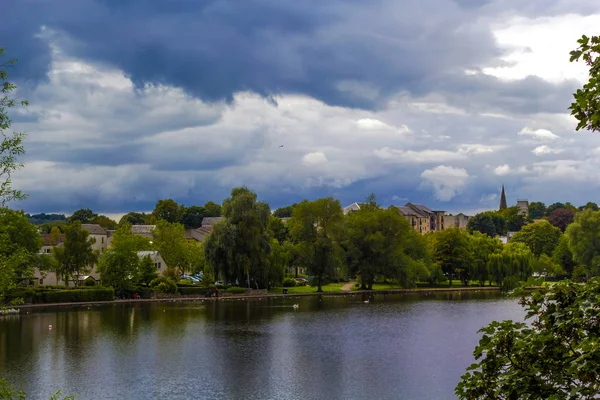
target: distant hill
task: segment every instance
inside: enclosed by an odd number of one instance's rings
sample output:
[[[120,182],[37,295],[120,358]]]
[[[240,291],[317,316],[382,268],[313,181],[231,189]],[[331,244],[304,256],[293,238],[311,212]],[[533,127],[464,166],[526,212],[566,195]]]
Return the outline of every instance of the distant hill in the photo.
[[[39,214],[35,214],[33,215],[27,214],[30,223],[37,225],[53,222],[64,221],[66,222],[68,220],[64,214],[49,214],[41,213]]]

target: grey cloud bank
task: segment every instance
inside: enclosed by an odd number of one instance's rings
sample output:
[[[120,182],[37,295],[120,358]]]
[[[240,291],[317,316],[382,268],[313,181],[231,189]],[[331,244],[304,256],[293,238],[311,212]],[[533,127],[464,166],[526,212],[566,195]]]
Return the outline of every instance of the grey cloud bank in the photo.
[[[552,17],[568,14],[600,15],[600,6],[593,1],[440,1],[303,1],[140,1],[10,1],[0,17],[0,45],[20,61],[13,75],[31,106],[14,114],[14,128],[28,132],[26,168],[15,177],[15,183],[31,196],[17,205],[29,211],[74,210],[83,207],[113,213],[152,208],[159,198],[171,197],[188,205],[223,200],[232,186],[247,185],[276,208],[306,198],[334,195],[345,204],[364,199],[372,191],[386,205],[400,197],[454,212],[497,207],[494,195],[503,181],[510,196],[546,201],[593,202],[597,185],[590,176],[599,156],[591,150],[600,146],[597,136],[573,132],[574,123],[565,115],[573,92],[580,83],[572,77],[550,82],[535,75],[509,80],[483,73],[485,68],[514,66],[504,58],[509,50],[497,44],[493,29],[515,18]]]

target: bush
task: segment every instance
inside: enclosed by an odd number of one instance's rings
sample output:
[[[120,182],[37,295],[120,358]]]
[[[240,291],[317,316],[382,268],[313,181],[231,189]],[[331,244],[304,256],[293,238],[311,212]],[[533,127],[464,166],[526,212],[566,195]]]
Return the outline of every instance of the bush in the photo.
[[[296,281],[294,279],[290,278],[285,278],[283,282],[283,287],[295,287],[296,285]]]
[[[96,280],[94,278],[88,277],[84,282],[84,286],[88,286],[88,287],[92,286],[96,286],[97,284]]]
[[[178,292],[183,295],[206,295],[208,292],[210,290],[214,291],[215,287],[214,286],[208,287],[203,287],[199,286],[195,285],[197,286],[179,286],[178,288]]]
[[[44,303],[78,302],[105,301],[110,301],[114,299],[114,290],[111,288],[104,288],[100,289],[70,290],[56,290],[41,292],[41,296]]]
[[[227,293],[236,294],[243,294],[247,292],[247,289],[242,287],[231,287],[226,290]]]
[[[177,293],[177,286],[174,282],[169,279],[165,277],[159,277],[150,282],[150,286],[157,292],[162,293]]]

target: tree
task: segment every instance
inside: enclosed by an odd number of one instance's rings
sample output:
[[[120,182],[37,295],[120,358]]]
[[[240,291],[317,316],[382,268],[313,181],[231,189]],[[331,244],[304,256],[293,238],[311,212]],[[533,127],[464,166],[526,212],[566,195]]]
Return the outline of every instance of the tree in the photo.
[[[153,244],[156,250],[158,250],[167,265],[168,269],[175,271],[180,275],[185,273],[188,265],[188,256],[187,243],[185,237],[185,229],[183,225],[179,223],[170,223],[163,219],[158,219],[156,226],[152,231],[154,239]]]
[[[506,235],[506,221],[499,212],[493,211],[488,211],[477,214],[469,220],[467,228],[470,233],[477,231],[486,234],[491,237]]]
[[[558,244],[561,233],[560,229],[554,226],[545,220],[542,220],[537,222],[524,226],[521,231],[517,232],[511,237],[510,241],[523,243],[528,246],[532,253],[537,257],[539,257],[543,254],[551,257],[554,250]]]
[[[488,267],[488,263],[491,255],[502,250],[502,244],[499,239],[491,237],[480,232],[475,231],[471,236],[471,249],[473,258],[469,274],[471,278],[478,281],[481,286],[484,286],[486,281],[490,281],[490,272]]]
[[[277,239],[280,244],[282,244],[288,240],[289,240],[289,231],[285,224],[282,221],[280,217],[270,216],[268,223],[268,231],[271,237]]]
[[[130,287],[134,281],[139,280],[141,264],[137,251],[149,250],[151,246],[149,238],[132,234],[131,224],[122,224],[114,233],[111,240],[111,248],[101,255],[98,268],[103,284],[113,287],[117,293]]]
[[[27,217],[24,213],[11,210],[7,208],[0,208],[0,305],[4,295],[8,290],[12,289],[19,278],[30,278],[33,274],[33,267],[37,264],[38,260],[37,253],[42,245],[41,239],[34,225],[29,222]]]
[[[565,272],[559,264],[555,263],[553,259],[546,254],[542,254],[538,259],[534,260],[533,265],[533,271],[544,276],[564,276]]]
[[[558,208],[553,211],[548,217],[548,222],[557,227],[564,233],[567,227],[567,226],[573,222],[575,213],[574,211],[569,209],[563,208]]]
[[[25,393],[19,390],[14,389],[4,378],[0,378],[0,399],[11,400],[24,400],[27,398]],[[49,396],[49,400],[75,400],[75,396],[62,397],[61,391],[60,390]]]
[[[584,205],[585,206],[581,206],[577,209],[580,211],[584,211],[583,210],[589,209],[593,211],[599,211],[600,209],[598,205],[594,202],[589,202]]]
[[[568,239],[568,247],[572,254],[575,263],[585,266],[591,276],[597,276],[600,272],[600,241],[597,239],[600,238],[600,212],[586,210],[577,214],[573,223],[568,226],[565,234]]]
[[[154,223],[155,217],[144,213],[133,212],[129,212],[131,213],[126,214],[120,219],[119,224],[120,225],[127,223],[134,225],[150,225]]]
[[[558,244],[554,250],[552,257],[554,262],[555,263],[560,266],[567,276],[571,277],[576,264],[573,259],[573,255],[569,248],[569,240],[567,235],[561,235]]]
[[[179,205],[178,203],[171,199],[167,199],[163,200],[158,201],[152,214],[157,218],[164,220],[170,223],[176,223],[180,222],[183,212],[183,206]]]
[[[547,207],[546,212],[546,216],[548,216],[555,210],[560,208],[561,209],[567,208],[566,207],[566,205],[562,203],[558,202],[555,202]]]
[[[329,197],[316,200],[312,202],[305,200],[295,206],[291,218],[288,223],[291,236],[298,247],[302,262],[310,274],[314,275],[318,287],[317,291],[321,292],[325,278],[335,276],[341,263],[340,249],[339,244],[333,239],[339,234],[339,230],[343,220],[343,211],[339,201]]]
[[[570,62],[583,60],[589,68],[589,80],[582,88],[577,90],[573,95],[575,101],[570,105],[571,114],[579,121],[576,129],[579,130],[584,128],[591,131],[600,131],[600,36],[592,36],[591,38],[584,35],[578,40],[579,47],[570,53]]]
[[[547,215],[546,212],[546,207],[544,203],[542,202],[533,202],[529,204],[529,216],[531,220],[539,219]]]
[[[65,225],[64,229],[65,239],[62,247],[55,247],[52,252],[58,262],[57,277],[61,278],[67,286],[69,279],[82,274],[94,265],[98,259],[98,254],[91,247],[95,243],[95,239],[89,237],[89,233],[81,228],[81,222],[74,220]]]
[[[71,215],[68,219],[68,222],[77,221],[78,221],[82,224],[87,224],[96,223],[94,222],[98,216],[99,215],[95,214],[92,210],[85,208],[87,209],[82,209],[78,210]]]
[[[451,286],[455,275],[460,275],[464,280],[468,279],[468,269],[472,262],[473,258],[471,251],[471,247],[470,239],[466,231],[456,228],[450,228],[445,230],[436,232],[432,235],[434,256],[434,260],[439,264],[449,281],[449,286]]]
[[[204,216],[207,217],[220,217],[222,214],[222,207],[219,205],[211,201],[208,201],[204,206],[205,212]]]
[[[600,294],[600,281],[596,278],[584,285],[563,282],[555,284],[545,292],[537,292],[520,300],[520,304],[525,308],[529,322],[495,321],[479,331],[483,334],[473,354],[477,361],[468,368],[455,389],[458,399],[594,399],[600,391],[600,364],[596,361],[600,355],[598,321],[600,317],[600,308],[594,306]]]
[[[181,223],[184,225],[185,229],[196,229],[202,225],[202,221],[204,217],[205,211],[204,207],[200,206],[192,206],[184,208],[184,210],[181,219]]]
[[[117,226],[117,222],[113,220],[104,215],[99,215],[91,222],[99,225],[105,229],[110,230],[115,230]]]
[[[405,284],[414,283],[417,278],[428,278],[428,273],[424,259],[413,257],[417,252],[409,252],[411,242],[415,242],[419,235],[410,225],[406,219],[393,210],[384,210],[372,208],[366,208],[359,211],[350,213],[345,217],[343,246],[346,251],[348,263],[349,273],[360,275],[363,290],[371,290],[376,276],[394,279],[398,279],[402,276],[409,277],[404,279]],[[426,248],[426,243],[420,241],[420,245]]]
[[[150,255],[146,255],[141,259],[139,266],[139,270],[137,278],[137,282],[144,285],[148,286],[152,281],[158,277],[157,267],[156,267],[154,262]]]
[[[11,92],[15,90],[17,86],[8,81],[8,73],[6,67],[13,65],[17,63],[17,59],[11,59],[6,62],[0,63],[0,132],[2,136],[2,141],[0,144],[0,206],[4,207],[9,201],[26,199],[27,195],[19,190],[12,189],[11,183],[12,174],[23,167],[24,165],[16,160],[26,152],[22,144],[25,137],[25,133],[13,132],[7,133],[11,126],[11,120],[8,114],[9,109],[18,104],[26,107],[29,103],[25,100],[17,102],[15,98],[10,97]],[[4,49],[0,46],[0,59],[4,54]]]
[[[225,272],[225,277],[233,282],[246,282],[246,286],[267,287],[269,274],[267,261],[270,250],[270,240],[267,229],[270,213],[269,206],[263,202],[258,202],[256,194],[246,187],[232,188],[231,196],[224,200],[222,212],[229,226],[229,231],[234,247],[228,250],[228,268]]]
[[[292,215],[294,205],[279,208],[275,210],[273,214],[275,217],[284,218],[290,218]]]
[[[526,222],[526,217],[518,206],[514,206],[508,208],[501,211],[500,214],[505,221],[507,231],[512,232],[518,232]]]
[[[502,252],[504,267],[504,278],[510,277],[514,277],[518,280],[525,281],[532,275],[535,257],[527,245],[523,243],[515,242],[511,241],[502,247]],[[503,281],[495,281],[499,284],[503,284]],[[513,287],[504,288],[512,291]]]

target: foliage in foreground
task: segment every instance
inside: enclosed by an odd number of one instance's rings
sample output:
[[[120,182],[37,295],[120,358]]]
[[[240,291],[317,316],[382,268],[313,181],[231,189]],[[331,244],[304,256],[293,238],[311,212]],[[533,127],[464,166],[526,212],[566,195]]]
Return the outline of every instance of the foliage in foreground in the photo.
[[[594,278],[585,285],[565,282],[555,284],[545,293],[537,292],[520,300],[520,304],[526,309],[528,323],[508,321],[494,322],[482,329],[483,335],[474,352],[477,362],[471,365],[455,389],[456,395],[462,399],[581,399],[596,398],[600,390],[600,307],[598,303],[600,296],[600,278]]]

